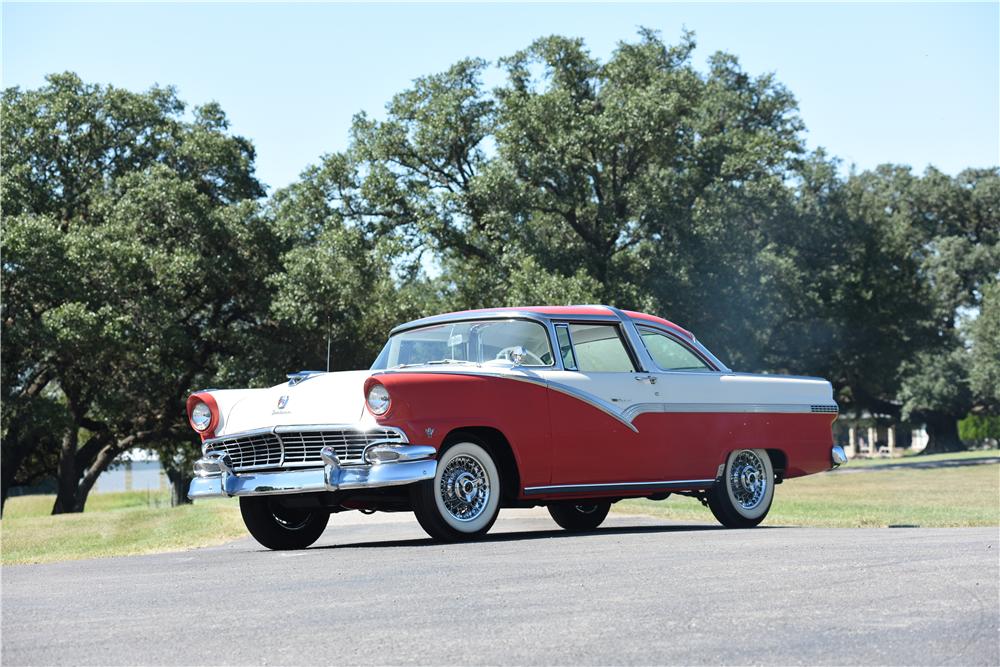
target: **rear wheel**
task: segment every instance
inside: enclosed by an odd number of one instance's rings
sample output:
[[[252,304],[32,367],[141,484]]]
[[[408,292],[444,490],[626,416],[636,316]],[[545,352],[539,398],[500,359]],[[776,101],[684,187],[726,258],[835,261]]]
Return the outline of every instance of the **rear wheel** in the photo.
[[[329,513],[282,507],[275,499],[264,496],[244,496],[239,498],[242,517],[249,532],[262,545],[273,550],[292,550],[306,548],[315,542],[324,531],[329,520]]]
[[[766,451],[762,449],[735,450],[728,456],[723,477],[706,494],[710,509],[719,522],[730,528],[743,528],[754,527],[763,521],[769,510],[773,499],[774,485],[774,476],[772,464]]]
[[[434,539],[451,542],[478,539],[487,533],[497,518],[500,507],[501,481],[498,467],[486,444],[470,436],[464,437],[439,454],[435,479],[411,485],[411,500],[414,512],[421,526]]]
[[[610,502],[600,504],[562,505],[551,505],[547,507],[551,516],[560,527],[572,532],[581,532],[594,530],[604,521],[610,511]]]

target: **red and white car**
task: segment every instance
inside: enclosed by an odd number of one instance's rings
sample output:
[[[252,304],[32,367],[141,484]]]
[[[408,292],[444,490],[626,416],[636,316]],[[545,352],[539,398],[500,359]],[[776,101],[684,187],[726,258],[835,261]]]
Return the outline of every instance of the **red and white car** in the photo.
[[[262,545],[274,549],[304,548],[320,537],[331,513],[343,511],[412,511],[433,539],[456,541],[485,536],[503,507],[547,506],[555,522],[569,530],[592,530],[601,524],[613,502],[626,498],[662,499],[673,493],[701,498],[725,527],[752,527],[767,515],[776,485],[784,479],[825,471],[847,461],[842,450],[833,444],[830,427],[838,412],[830,384],[823,379],[735,373],[723,365],[687,331],[663,318],[601,306],[496,309],[446,314],[398,326],[370,370],[327,373],[304,371],[269,389],[199,391],[188,398],[191,426],[202,434],[204,457],[197,462],[189,498],[238,497],[247,529]]]

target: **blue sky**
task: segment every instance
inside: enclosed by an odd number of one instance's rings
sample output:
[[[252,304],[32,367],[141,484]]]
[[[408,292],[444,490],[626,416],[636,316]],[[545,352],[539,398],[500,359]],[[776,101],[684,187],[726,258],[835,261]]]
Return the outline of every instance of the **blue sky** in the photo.
[[[675,44],[684,26],[697,33],[694,64],[703,71],[706,59],[718,49],[737,55],[748,74],[774,73],[798,98],[809,148],[820,147],[863,170],[887,162],[908,164],[921,173],[929,163],[953,176],[964,168],[1000,165],[1000,3],[165,3],[2,3],[2,87],[40,88],[47,73],[72,70],[88,82],[144,91],[155,83],[174,86],[189,106],[217,100],[232,121],[232,131],[251,139],[258,149],[257,174],[272,190],[292,182],[307,165],[347,146],[351,116],[362,109],[379,118],[387,101],[417,77],[441,71],[461,58],[473,56],[493,61],[527,46],[535,38],[552,33],[583,38],[594,56],[607,60],[618,41],[633,41],[640,25],[660,30],[665,40]]]

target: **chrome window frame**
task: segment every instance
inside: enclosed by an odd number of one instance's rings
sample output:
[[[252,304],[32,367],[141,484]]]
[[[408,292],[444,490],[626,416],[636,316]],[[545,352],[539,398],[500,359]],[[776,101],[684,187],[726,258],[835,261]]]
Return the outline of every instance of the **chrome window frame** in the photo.
[[[600,372],[637,373],[646,372],[635,348],[634,342],[620,319],[604,316],[597,317],[593,316],[586,317],[580,316],[561,316],[556,320],[552,322],[553,333],[557,327],[565,325],[577,367],[562,369],[577,372],[595,373]],[[618,338],[634,370],[630,371],[581,371],[579,367],[580,363],[579,356],[575,348],[576,344],[573,338],[571,328],[573,324],[603,325],[613,327]],[[560,348],[560,363],[562,357]],[[558,343],[557,333],[555,338]]]
[[[606,314],[587,313],[583,314],[551,314],[519,309],[505,310],[488,310],[438,315],[402,324],[391,330],[390,336],[409,330],[443,324],[484,320],[519,319],[537,322],[547,329],[555,363],[549,370],[572,371],[563,365],[562,354],[556,354],[558,340],[555,329],[557,323],[588,323],[599,322],[619,324],[624,334],[623,339],[626,345],[626,350],[637,364],[637,372],[694,372],[703,373],[709,371],[668,371],[661,369],[652,358],[641,339],[637,325],[640,324],[675,337],[678,336],[653,322],[634,320],[621,310],[611,306],[596,304],[583,304],[580,308],[600,308],[606,310]],[[734,372],[720,361],[696,339],[690,340],[684,338],[677,338],[683,344],[693,349],[714,368],[715,372],[728,373]]]
[[[553,326],[555,337],[558,347],[560,360],[565,370],[579,371],[578,364],[576,360],[576,354],[569,323],[561,322],[555,322]],[[561,341],[559,337],[560,329],[564,330],[569,344],[569,350],[574,362],[573,367],[565,367],[565,360],[563,357]]]

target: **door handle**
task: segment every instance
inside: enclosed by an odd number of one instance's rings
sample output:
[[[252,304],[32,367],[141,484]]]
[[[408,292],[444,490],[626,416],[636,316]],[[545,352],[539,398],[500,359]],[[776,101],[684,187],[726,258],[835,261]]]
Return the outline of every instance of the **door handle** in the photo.
[[[644,381],[648,381],[651,385],[655,385],[657,381],[656,377],[650,375],[645,377],[635,377],[636,380],[641,382]]]

